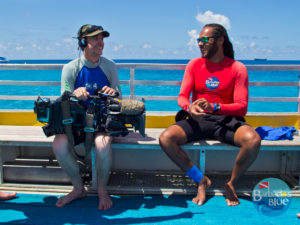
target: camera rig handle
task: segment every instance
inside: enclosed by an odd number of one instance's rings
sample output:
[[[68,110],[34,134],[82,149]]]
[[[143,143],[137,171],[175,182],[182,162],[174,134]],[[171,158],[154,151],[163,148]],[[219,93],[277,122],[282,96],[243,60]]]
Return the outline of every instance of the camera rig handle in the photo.
[[[108,98],[117,98],[119,96],[119,92],[115,92],[115,94],[113,95],[108,94],[103,92],[103,91],[97,89],[96,91],[95,89],[94,95],[91,95],[87,97],[90,99],[104,99],[104,100]]]

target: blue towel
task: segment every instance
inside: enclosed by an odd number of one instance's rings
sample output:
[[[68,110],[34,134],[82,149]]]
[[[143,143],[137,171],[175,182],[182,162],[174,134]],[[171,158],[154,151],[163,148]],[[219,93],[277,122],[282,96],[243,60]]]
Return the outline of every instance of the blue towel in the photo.
[[[272,140],[270,141],[279,140],[293,140],[293,134],[297,132],[296,128],[294,127],[281,127],[275,128],[266,126],[256,127],[256,132],[260,135],[261,139],[266,140]]]

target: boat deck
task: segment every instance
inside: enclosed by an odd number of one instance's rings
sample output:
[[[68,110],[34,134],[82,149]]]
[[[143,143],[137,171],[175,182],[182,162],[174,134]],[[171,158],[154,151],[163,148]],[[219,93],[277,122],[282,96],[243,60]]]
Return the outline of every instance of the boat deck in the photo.
[[[86,224],[90,225],[95,224],[163,224],[168,225],[179,224],[183,225],[200,224],[233,224],[237,225],[268,224],[287,224],[292,225],[300,223],[300,219],[297,218],[296,213],[300,211],[300,198],[293,198],[290,206],[284,214],[275,217],[271,217],[260,214],[255,208],[253,203],[249,197],[240,198],[241,205],[233,207],[228,207],[223,196],[208,196],[207,202],[203,206],[199,206],[192,203],[191,198],[193,197],[187,195],[183,196],[174,195],[170,196],[160,195],[145,195],[125,196],[119,195],[111,196],[114,204],[110,210],[102,211],[98,211],[98,197],[94,195],[74,202],[62,208],[57,208],[55,204],[59,196],[57,195],[44,195],[18,194],[16,199],[0,203],[0,224],[37,224],[50,225],[73,224]]]

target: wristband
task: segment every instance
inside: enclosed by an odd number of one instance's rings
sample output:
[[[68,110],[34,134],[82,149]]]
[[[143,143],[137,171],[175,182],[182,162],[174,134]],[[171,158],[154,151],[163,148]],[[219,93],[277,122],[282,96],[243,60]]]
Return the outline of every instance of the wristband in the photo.
[[[216,104],[217,103],[211,103],[212,109],[213,110],[209,113],[214,113],[215,112]]]
[[[218,103],[213,103],[213,113],[214,113],[220,110],[220,104]]]
[[[213,111],[212,109],[213,113],[216,111],[216,106],[217,108],[216,103],[212,103],[213,107]]]

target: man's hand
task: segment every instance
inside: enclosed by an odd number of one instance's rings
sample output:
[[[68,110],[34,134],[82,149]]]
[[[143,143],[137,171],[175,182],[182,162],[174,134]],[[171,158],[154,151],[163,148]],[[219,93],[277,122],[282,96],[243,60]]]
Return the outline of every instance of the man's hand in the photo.
[[[211,113],[213,110],[212,104],[205,99],[206,98],[200,98],[202,99],[198,99],[191,104],[194,104],[199,106],[205,111]]]
[[[207,112],[211,112],[213,109],[211,105],[206,99],[202,98],[200,99],[198,99],[191,104],[189,110],[190,113],[192,118],[197,121],[200,121],[203,117],[203,116],[207,114]]]
[[[102,89],[103,93],[111,95],[115,95],[116,91],[115,89],[114,91],[114,89],[107,86],[104,86]]]
[[[73,94],[75,95],[77,99],[82,100],[84,101],[88,99],[89,93],[86,89],[85,87],[81,87],[77,88],[76,90],[74,90]]]
[[[197,121],[200,121],[202,118],[206,113],[204,111],[199,105],[191,103],[193,104],[190,105],[189,112],[190,114],[193,119]]]

